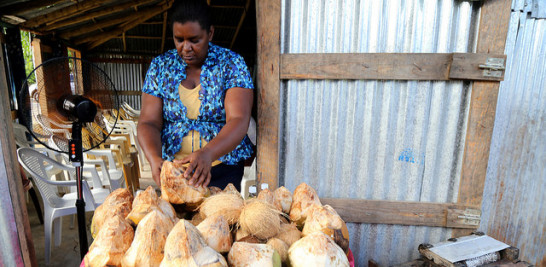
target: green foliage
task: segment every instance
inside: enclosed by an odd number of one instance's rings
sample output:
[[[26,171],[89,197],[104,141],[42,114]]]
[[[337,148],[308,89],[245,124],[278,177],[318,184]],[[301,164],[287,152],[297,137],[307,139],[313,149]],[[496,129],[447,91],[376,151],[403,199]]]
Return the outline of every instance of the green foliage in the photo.
[[[30,32],[22,31],[21,32],[21,41],[23,50],[23,54],[25,62],[25,69],[27,77],[31,72],[32,72],[34,68],[33,59],[33,53],[31,43],[31,36]],[[35,83],[36,77],[35,79],[35,74],[33,73],[32,77],[30,77],[28,84],[31,84]]]

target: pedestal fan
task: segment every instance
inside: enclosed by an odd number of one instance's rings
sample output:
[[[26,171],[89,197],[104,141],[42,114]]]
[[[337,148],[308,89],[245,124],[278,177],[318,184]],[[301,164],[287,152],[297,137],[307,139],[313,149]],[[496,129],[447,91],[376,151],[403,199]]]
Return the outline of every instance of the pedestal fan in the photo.
[[[47,60],[33,70],[24,83],[19,96],[19,118],[22,124],[26,126],[35,139],[44,146],[55,151],[68,154],[70,160],[75,168],[77,180],[77,199],[76,203],[80,244],[80,252],[82,259],[88,251],[88,247],[85,220],[85,204],[82,192],[82,178],[83,152],[97,147],[107,139],[111,132],[107,130],[101,117],[104,112],[119,108],[119,102],[117,92],[113,83],[104,71],[88,61],[71,57],[60,57]],[[69,140],[69,147],[65,150],[51,146],[49,141],[53,135],[62,135]],[[117,121],[117,111],[108,116],[114,125]],[[36,84],[28,84],[32,75],[36,75]],[[87,128],[86,133],[95,133],[82,135],[82,128]],[[62,127],[70,124],[72,127]]]

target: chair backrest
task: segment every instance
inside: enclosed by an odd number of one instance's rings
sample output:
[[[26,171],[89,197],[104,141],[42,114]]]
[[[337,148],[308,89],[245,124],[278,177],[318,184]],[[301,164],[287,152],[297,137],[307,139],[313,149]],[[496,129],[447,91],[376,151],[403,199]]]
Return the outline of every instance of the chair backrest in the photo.
[[[66,169],[66,167],[49,157],[31,148],[21,148],[17,150],[19,162],[23,167],[31,176],[43,198],[44,202],[48,202],[50,206],[54,206],[59,198],[58,192],[56,186],[49,183],[48,184],[49,178],[46,166],[50,166],[53,168]]]

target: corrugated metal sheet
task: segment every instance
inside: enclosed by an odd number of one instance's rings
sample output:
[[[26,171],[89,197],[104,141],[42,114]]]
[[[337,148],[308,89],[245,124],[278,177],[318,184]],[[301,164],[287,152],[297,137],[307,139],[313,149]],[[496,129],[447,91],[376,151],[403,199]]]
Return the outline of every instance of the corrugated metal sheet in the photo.
[[[143,76],[142,64],[130,64],[108,63],[95,63],[98,67],[105,71],[105,73],[109,76],[119,93],[120,91],[120,104],[126,102],[136,109],[140,109],[141,104],[140,101],[140,93],[142,89],[143,81],[142,74]],[[123,95],[122,93],[127,91],[136,93],[133,95]]]
[[[411,201],[454,202],[456,198],[460,176],[470,92],[469,83],[459,82],[376,81],[284,81],[281,86],[281,162],[280,181],[291,191],[302,181],[316,188],[320,197],[335,197]],[[285,53],[367,53],[385,52],[418,53],[472,52],[475,42],[478,8],[468,1],[375,1],[371,0],[321,1],[284,1],[282,3],[281,50]],[[420,243],[442,241],[450,237],[452,231],[442,228],[360,224],[350,224],[351,246],[359,266],[364,266],[372,259],[383,266],[403,263],[419,257],[417,248]]]
[[[507,56],[507,68],[505,80],[501,82],[490,154],[482,208],[483,212],[480,229],[492,236],[513,246],[520,248],[520,258],[538,266],[546,266],[546,94],[546,19],[533,19],[527,11],[515,10],[512,14],[505,52]]]

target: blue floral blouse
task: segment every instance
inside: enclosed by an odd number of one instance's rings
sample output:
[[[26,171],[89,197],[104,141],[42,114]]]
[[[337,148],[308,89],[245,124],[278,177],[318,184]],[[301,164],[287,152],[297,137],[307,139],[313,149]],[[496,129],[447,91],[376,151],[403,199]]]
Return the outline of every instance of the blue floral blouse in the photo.
[[[200,79],[201,87],[199,94],[201,102],[198,118],[194,120],[186,118],[186,108],[181,102],[178,90],[179,85],[186,77],[186,69],[187,65],[177,53],[176,49],[171,50],[157,57],[152,61],[147,73],[142,92],[161,98],[163,102],[163,127],[161,135],[162,143],[162,157],[166,160],[173,160],[175,154],[180,150],[182,139],[192,130],[197,130],[208,143],[217,135],[226,122],[226,117],[224,105],[225,94],[228,89],[235,87],[254,89],[250,74],[243,58],[231,50],[209,43],[208,55],[202,67]],[[246,135],[241,143],[231,152],[219,158],[224,164],[232,165],[251,156],[252,152],[251,142]]]

